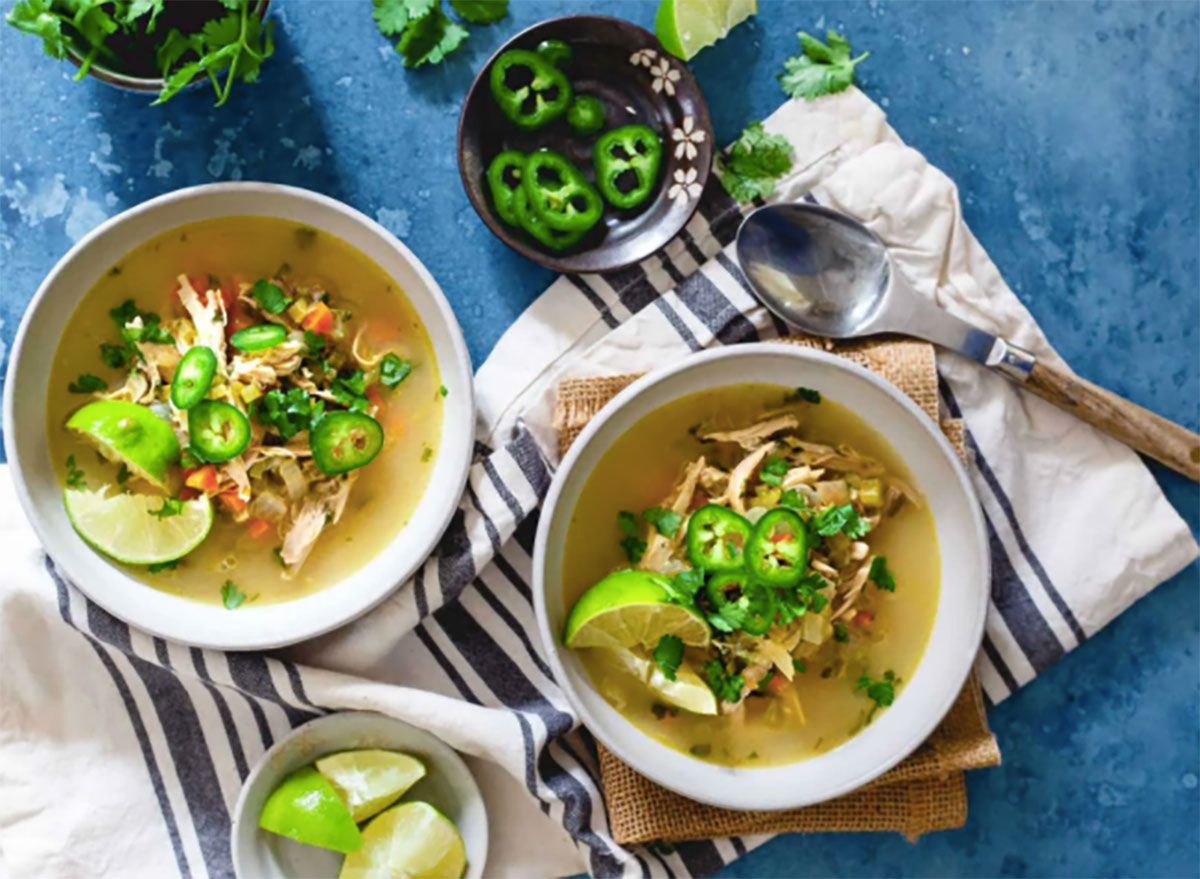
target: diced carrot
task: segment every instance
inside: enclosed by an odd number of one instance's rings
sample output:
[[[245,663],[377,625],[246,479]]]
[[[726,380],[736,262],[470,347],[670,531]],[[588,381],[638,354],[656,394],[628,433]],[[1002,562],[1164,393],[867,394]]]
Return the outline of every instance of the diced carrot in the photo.
[[[247,503],[236,490],[219,493],[218,497],[228,510],[234,513],[238,513],[245,509]]]
[[[209,280],[207,276],[193,274],[188,276],[188,280],[191,287],[197,292],[199,299],[203,304],[207,304],[206,292],[209,286]],[[180,290],[176,290],[177,297]]]
[[[227,313],[233,308],[234,303],[238,301],[238,290],[235,284],[228,282],[222,282],[220,287],[221,297]]]
[[[178,497],[179,500],[187,501],[197,498],[201,493],[197,489],[186,486],[179,490]]]
[[[258,517],[252,517],[247,520],[246,524],[247,530],[252,538],[257,540],[267,535],[271,530],[271,523],[265,519]]]
[[[867,626],[871,624],[873,620],[873,614],[865,610],[860,610],[855,614],[854,621],[858,626]]]
[[[777,693],[783,689],[789,681],[780,673],[775,673],[767,684],[767,688]]]
[[[334,328],[334,322],[333,313],[324,302],[318,302],[305,316],[301,322],[301,328],[321,334],[327,334],[332,332]]]
[[[191,470],[185,470],[185,485],[211,495],[216,492],[219,483],[215,466],[207,464],[199,468]]]
[[[365,396],[377,409],[382,410],[384,406],[384,402],[380,391],[378,383],[373,383],[365,388]]]

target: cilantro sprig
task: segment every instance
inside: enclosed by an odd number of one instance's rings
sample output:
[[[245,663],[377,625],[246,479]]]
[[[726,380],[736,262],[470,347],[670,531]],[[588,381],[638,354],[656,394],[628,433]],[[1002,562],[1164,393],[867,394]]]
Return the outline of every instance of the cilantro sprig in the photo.
[[[149,515],[153,516],[161,520],[176,516],[181,515],[183,511],[183,500],[172,498],[163,498],[161,508],[154,510],[148,510]]]
[[[855,686],[855,692],[864,691],[875,704],[871,709],[866,719],[866,723],[870,723],[877,710],[882,707],[887,707],[893,704],[895,696],[895,687],[900,681],[892,670],[886,670],[881,680],[872,680],[868,674],[863,674],[858,680]]]
[[[850,43],[845,37],[832,30],[826,30],[826,44],[804,31],[797,32],[801,47],[801,53],[784,61],[784,73],[778,75],[783,91],[794,98],[810,99],[842,91],[849,87],[854,81],[856,66],[869,56],[871,52],[865,52],[856,58],[852,58]]]
[[[729,703],[734,703],[739,700],[745,685],[744,676],[730,672],[718,658],[704,664],[702,668],[710,688],[719,700]]]
[[[868,579],[873,582],[878,589],[895,593],[896,585],[894,578],[887,565],[886,557],[882,556],[878,556],[872,562],[868,574]]]
[[[635,515],[629,511],[619,511],[618,516],[618,527],[623,536],[619,544],[625,552],[630,562],[635,564],[641,561],[647,547],[647,543],[639,538],[639,530]]]
[[[199,33],[185,34],[174,28],[158,50],[156,57],[163,74],[164,85],[153,105],[162,104],[187,86],[200,74],[207,75],[214,89],[217,107],[224,105],[229,98],[233,82],[238,79],[246,83],[257,82],[262,63],[274,53],[273,21],[265,23],[249,10],[252,0],[220,0],[229,11],[225,16],[207,21]],[[222,83],[219,76],[223,71],[226,77]]]
[[[470,34],[467,28],[449,18],[443,10],[440,0],[374,0],[373,18],[380,33],[384,36],[397,38],[396,51],[402,56],[404,65],[413,68],[428,64],[437,64],[462,44]],[[488,24],[501,19],[507,15],[509,0],[450,0],[450,6],[462,20],[475,24]]]
[[[759,476],[761,482],[774,486],[780,486],[783,478],[790,468],[789,461],[776,455],[768,458],[761,468]]]
[[[100,378],[92,374],[81,374],[73,381],[68,384],[68,392],[75,394],[82,394],[91,393],[107,389],[107,384]]]
[[[672,635],[662,635],[652,653],[654,661],[668,680],[675,681],[677,672],[683,658],[684,648],[683,642],[679,637]]]
[[[783,136],[766,132],[761,122],[754,122],[745,129],[726,154],[717,156],[716,169],[722,185],[730,196],[740,203],[749,202],[756,198],[766,198],[774,191],[775,181],[789,172],[793,166],[794,150],[789,141]]]
[[[831,506],[821,511],[811,520],[813,529],[819,536],[831,536],[840,532],[853,539],[862,538],[870,529],[870,525],[849,503],[838,506]]]
[[[684,518],[678,513],[660,506],[655,506],[644,511],[642,515],[643,519],[655,527],[661,535],[668,537],[674,537]]]

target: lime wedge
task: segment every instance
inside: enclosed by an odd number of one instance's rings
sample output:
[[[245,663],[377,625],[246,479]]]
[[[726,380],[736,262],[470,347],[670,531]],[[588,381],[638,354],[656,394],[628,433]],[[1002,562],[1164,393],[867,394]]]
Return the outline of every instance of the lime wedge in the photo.
[[[757,0],[661,0],[655,19],[655,33],[665,50],[686,61],[693,57],[702,49],[725,37],[732,28],[757,12]]]
[[[374,818],[363,830],[363,847],[344,859],[338,879],[375,879],[379,877],[405,877],[409,879],[459,879],[465,871],[467,860],[462,838],[454,824],[430,804],[422,802],[410,802],[393,807]]]
[[[637,652],[621,648],[600,651],[601,666],[616,672],[634,676],[656,692],[665,702],[696,714],[713,715],[718,714],[718,705],[715,695],[706,683],[686,662],[677,669],[675,681],[668,680],[652,659]]]
[[[259,816],[259,827],[303,843],[347,853],[362,849],[364,839],[349,811],[327,780],[311,766],[306,766],[287,776],[268,798]]]
[[[82,435],[94,443],[106,457],[113,461],[125,463],[134,474],[166,490],[170,465],[180,458],[179,442],[171,426],[146,407],[126,401],[100,400],[85,405],[71,415],[66,424],[67,428]]]
[[[330,783],[349,808],[354,821],[361,822],[374,815],[393,803],[426,774],[426,768],[420,760],[403,753],[384,750],[356,750],[329,755],[315,761],[315,767]]]
[[[104,489],[93,490],[68,488],[64,490],[64,502],[69,519],[81,537],[98,550],[122,563],[142,565],[172,561],[185,555],[202,542],[209,532],[213,518],[211,502],[207,496],[202,495],[192,500],[182,502],[178,513],[164,515],[167,499],[161,496],[123,493],[107,496]]]
[[[582,595],[571,610],[565,627],[564,642],[570,648],[596,647],[627,648],[639,646],[653,648],[663,635],[676,635],[688,646],[708,646],[711,631],[703,618],[694,610],[668,602],[669,591],[666,578],[650,572],[635,570],[624,570],[610,574]]]

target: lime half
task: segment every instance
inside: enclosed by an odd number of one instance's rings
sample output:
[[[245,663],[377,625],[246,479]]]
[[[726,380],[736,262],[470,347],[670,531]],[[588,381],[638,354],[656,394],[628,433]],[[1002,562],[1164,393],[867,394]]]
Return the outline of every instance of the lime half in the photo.
[[[315,761],[315,767],[330,783],[349,808],[354,821],[361,822],[374,815],[393,803],[426,774],[426,768],[420,760],[403,753],[384,750],[356,750],[329,755]]]
[[[79,534],[96,549],[117,560],[128,564],[145,565],[172,561],[185,555],[202,542],[210,531],[213,518],[211,502],[207,496],[202,495],[192,500],[181,502],[177,512],[172,514],[166,498],[161,496],[124,493],[106,496],[105,489],[92,490],[67,488],[63,496],[68,517]]]
[[[702,647],[709,645],[710,629],[701,616],[692,609],[667,602],[669,592],[665,578],[660,575],[638,570],[624,570],[609,575],[583,594],[571,610],[565,627],[564,642],[570,648],[596,647],[629,648],[640,646],[653,648],[663,635],[676,635],[685,645]]]
[[[702,49],[725,37],[732,28],[757,12],[757,0],[661,0],[655,19],[655,33],[665,49],[672,54],[686,61],[691,59]]]
[[[172,427],[146,407],[126,401],[110,400],[99,400],[85,405],[71,415],[66,424],[67,428],[82,435],[95,444],[106,457],[113,461],[125,463],[134,474],[165,490],[167,486],[169,466],[180,458],[180,446]]]
[[[348,809],[325,778],[311,766],[306,766],[287,776],[268,798],[260,814],[259,827],[303,843],[347,853],[361,849],[364,840]]]
[[[619,648],[601,651],[601,664],[605,669],[634,676],[653,690],[667,703],[696,714],[713,715],[718,713],[717,700],[712,690],[686,662],[677,669],[674,681],[667,679],[654,661],[641,653]],[[604,692],[604,685],[599,688]]]
[[[407,877],[411,879],[459,879],[465,871],[467,863],[465,848],[462,838],[454,824],[430,804],[422,802],[410,802],[393,807],[374,818],[363,830],[363,847],[344,859],[338,879],[375,879],[379,877]]]

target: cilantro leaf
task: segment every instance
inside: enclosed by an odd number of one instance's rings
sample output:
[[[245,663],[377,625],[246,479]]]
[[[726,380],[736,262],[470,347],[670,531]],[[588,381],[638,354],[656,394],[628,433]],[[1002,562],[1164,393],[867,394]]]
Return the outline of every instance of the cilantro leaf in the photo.
[[[216,94],[216,106],[222,106],[228,100],[234,80],[252,83],[258,79],[261,64],[274,53],[273,20],[264,24],[257,14],[250,12],[251,0],[221,0],[229,11],[225,16],[208,20],[199,33],[175,35],[174,30],[155,53],[165,83],[152,105],[164,103],[188,85],[200,74],[207,74]],[[217,74],[226,71],[223,83]]]
[[[668,680],[672,681],[676,680],[676,673],[683,659],[684,647],[682,640],[678,637],[673,635],[662,635],[653,651],[653,659]]]
[[[624,536],[619,544],[625,552],[630,562],[636,564],[641,560],[647,547],[647,543],[639,538],[639,531],[635,515],[629,511],[619,511],[618,516],[618,526],[620,531]]]
[[[812,521],[813,528],[818,535],[829,536],[841,532],[853,539],[857,539],[865,535],[870,529],[869,523],[861,517],[850,504],[828,507],[816,515]]]
[[[66,480],[67,487],[75,489],[81,489],[86,487],[85,477],[83,471],[77,467],[74,455],[69,455],[66,460],[67,473]]]
[[[313,356],[319,356],[326,346],[327,340],[322,334],[306,329],[304,332],[304,337],[307,353]]]
[[[247,597],[232,580],[226,580],[221,588],[220,592],[223,604],[226,609],[235,609],[245,603]]]
[[[116,477],[118,484],[124,486],[132,476],[132,473],[126,464],[122,462],[120,466]]]
[[[807,509],[808,505],[804,496],[797,489],[785,489],[781,494],[779,504],[796,509]]]
[[[742,675],[729,673],[720,660],[714,659],[704,664],[703,668],[708,684],[719,700],[733,704],[740,699],[745,683]]]
[[[407,378],[412,371],[412,364],[410,360],[398,357],[395,353],[388,353],[383,358],[380,364],[380,382],[386,387],[390,389],[394,388]]]
[[[763,465],[759,474],[759,478],[763,483],[775,486],[780,486],[784,475],[788,472],[790,466],[787,460],[779,456],[770,456]]]
[[[736,601],[729,601],[716,610],[708,613],[706,618],[710,625],[722,632],[730,633],[743,627],[749,615],[748,602],[744,596]]]
[[[731,197],[742,204],[757,198],[765,198],[773,192],[776,180],[789,172],[793,166],[794,152],[789,141],[782,135],[770,134],[765,131],[761,122],[755,122],[746,128],[740,137],[724,155],[718,156],[716,168],[722,184]]]
[[[409,22],[396,45],[396,51],[403,57],[405,66],[413,68],[428,64],[437,64],[466,40],[468,32],[464,27],[451,21],[436,4],[427,13]]]
[[[147,566],[147,572],[152,574],[156,573],[160,573],[167,570],[172,570],[176,569],[179,563],[180,559],[176,559],[167,562],[153,563]]]
[[[425,16],[438,0],[373,0],[372,16],[380,33],[385,36],[394,36],[400,34],[411,20]]]
[[[847,643],[849,640],[849,635],[847,627],[843,622],[834,623],[833,629],[833,633],[834,640],[840,643]]]
[[[817,404],[821,403],[821,395],[819,391],[804,387],[797,387],[794,391],[785,398],[785,402],[807,402]]]
[[[53,11],[51,0],[19,0],[6,16],[6,22],[13,27],[42,39],[44,52],[55,59],[66,58],[70,40],[62,31],[62,24],[71,22],[69,18]]]
[[[671,593],[670,600],[675,603],[690,607],[694,602],[696,594],[704,585],[704,574],[702,569],[692,568],[680,572],[671,578],[669,589]]]
[[[474,24],[489,24],[502,19],[507,15],[508,11],[509,0],[450,0],[451,7],[463,19]]]
[[[884,673],[882,680],[874,681],[867,674],[863,674],[858,680],[855,686],[855,692],[865,690],[868,697],[876,703],[867,716],[867,724],[871,721],[878,708],[890,706],[894,702],[895,694],[894,685],[900,682],[893,671],[889,670]]]
[[[289,439],[300,432],[308,430],[319,421],[324,413],[324,401],[314,399],[302,388],[294,387],[286,391],[276,388],[254,401],[251,406],[251,414],[261,424],[275,429],[283,439]]]
[[[845,90],[854,82],[856,66],[869,56],[871,52],[865,52],[857,58],[851,58],[850,44],[843,36],[831,30],[826,30],[828,45],[801,30],[798,34],[802,49],[801,53],[784,61],[785,72],[779,75],[782,88],[791,97],[808,99]]]
[[[68,384],[68,392],[78,394],[91,393],[107,389],[107,384],[103,380],[96,376],[91,374],[81,374],[78,378]]]
[[[668,537],[674,537],[684,518],[678,513],[660,506],[656,506],[643,511],[642,518],[647,522],[654,526],[661,535]]]
[[[364,412],[371,406],[370,400],[365,396],[366,376],[362,369],[357,369],[352,371],[344,371],[333,380],[330,389],[339,403],[354,412]]]
[[[869,570],[868,579],[874,582],[877,588],[891,592],[895,592],[896,585],[894,578],[887,565],[886,557],[878,556],[872,562]]]
[[[159,519],[164,519],[176,516],[181,515],[183,511],[183,500],[172,498],[163,498],[162,505],[158,510],[148,510],[148,514]]]
[[[618,526],[622,534],[626,536],[636,536],[638,533],[637,521],[635,515],[629,511],[620,511],[618,514]]]
[[[109,368],[118,369],[128,367],[130,359],[130,353],[129,349],[126,345],[104,342],[99,345],[101,359]]]
[[[287,296],[283,289],[273,282],[264,279],[260,279],[254,282],[251,292],[253,297],[264,310],[271,314],[279,314],[289,306],[293,300]]]

